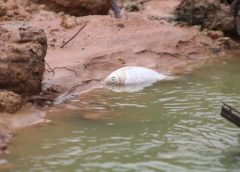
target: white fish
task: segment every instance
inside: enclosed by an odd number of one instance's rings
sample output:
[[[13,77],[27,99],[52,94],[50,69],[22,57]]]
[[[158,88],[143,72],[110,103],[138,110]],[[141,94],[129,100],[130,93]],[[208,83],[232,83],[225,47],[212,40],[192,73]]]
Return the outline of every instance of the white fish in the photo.
[[[132,66],[134,67],[124,67],[117,70],[113,72],[104,80],[105,84],[109,86],[114,86],[112,87],[116,88],[116,86],[137,86],[139,89],[142,85],[144,87],[149,86],[155,82],[161,80],[168,78],[168,76],[157,72],[153,70],[147,68],[141,67],[136,67]]]

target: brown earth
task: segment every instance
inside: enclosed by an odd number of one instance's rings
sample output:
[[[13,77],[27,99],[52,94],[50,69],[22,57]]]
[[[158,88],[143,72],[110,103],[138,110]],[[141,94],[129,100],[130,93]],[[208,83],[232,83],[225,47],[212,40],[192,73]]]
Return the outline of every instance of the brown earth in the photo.
[[[23,101],[20,95],[17,94],[11,91],[1,91],[0,94],[0,112],[4,112],[5,111],[9,113],[13,113],[20,109],[22,107]]]
[[[37,0],[37,2],[42,4],[46,4],[49,9],[58,12],[63,11],[69,14],[75,15],[78,16],[88,15],[101,14],[107,14],[110,8],[111,4],[111,0],[72,0],[68,1],[64,0]]]
[[[32,26],[44,29],[48,40],[48,51],[46,57],[47,64],[44,76],[43,87],[44,91],[36,99],[51,99],[60,95],[57,100],[64,100],[71,95],[87,92],[97,87],[102,87],[101,81],[111,72],[123,66],[141,66],[151,68],[162,73],[170,73],[174,75],[180,75],[189,72],[203,64],[218,61],[231,55],[230,51],[234,48],[237,49],[239,45],[224,35],[206,30],[202,31],[197,27],[193,27],[172,21],[175,8],[179,5],[180,0],[151,0],[143,4],[143,9],[138,12],[128,13],[126,19],[116,19],[107,15],[103,16],[97,15],[80,17],[76,17],[75,25],[70,29],[61,26],[61,23],[69,17],[63,13],[58,14],[44,9],[43,6],[33,5],[29,8],[25,8],[24,5],[8,11],[9,16],[5,16],[4,21],[13,20],[26,20]],[[44,110],[51,114],[48,107],[41,111],[36,110],[29,105],[22,108],[20,112],[13,116],[3,115],[2,122],[7,121],[8,129],[18,128],[44,121]],[[84,29],[70,42],[62,48],[59,47],[77,32],[85,25]],[[11,11],[17,12],[17,15]]]
[[[220,30],[224,32],[225,33],[232,34],[236,33],[236,23],[234,15],[231,15],[231,8],[230,4],[226,1],[218,0],[203,0],[195,1],[189,0],[185,0],[181,2],[181,3],[176,9],[176,15],[178,16],[178,20],[182,20],[188,22],[189,24],[196,25],[200,25],[202,29],[207,28],[207,29],[216,30]]]
[[[231,40],[222,36],[217,39],[209,37],[209,32],[200,32],[198,28],[194,28],[184,25],[168,22],[168,19],[172,17],[175,7],[179,4],[180,0],[174,0],[170,2],[165,0],[159,1],[154,0],[145,4],[145,9],[138,13],[129,13],[127,19],[117,20],[108,16],[89,16],[77,18],[79,26],[70,30],[63,29],[58,27],[61,17],[55,17],[54,24],[53,21],[49,27],[47,22],[42,26],[51,28],[49,35],[51,34],[49,41],[50,47],[46,59],[50,66],[56,69],[55,75],[46,71],[45,76],[44,87],[47,88],[53,85],[60,87],[66,90],[85,81],[93,80],[96,81],[104,79],[110,72],[118,68],[131,65],[148,67],[163,73],[171,73],[176,74],[190,71],[201,63],[218,58],[226,54],[226,48],[236,46]],[[85,24],[88,24],[76,38],[63,48],[58,48],[62,43],[67,40]],[[51,38],[58,34],[58,38]],[[60,58],[61,56],[61,60],[55,60]],[[94,86],[98,85],[94,82]],[[85,87],[82,91],[86,91]]]
[[[17,23],[9,23],[0,25],[0,49],[1,53],[0,58],[0,88],[3,89],[13,91],[23,96],[23,97],[41,93],[41,85],[44,69],[45,68],[44,59],[47,49],[47,40],[43,30],[36,28],[18,25]]]

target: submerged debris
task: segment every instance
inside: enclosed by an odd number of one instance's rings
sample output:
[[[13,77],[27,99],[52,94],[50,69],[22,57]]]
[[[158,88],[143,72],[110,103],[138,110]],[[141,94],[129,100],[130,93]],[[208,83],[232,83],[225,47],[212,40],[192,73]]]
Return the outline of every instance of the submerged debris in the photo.
[[[224,103],[222,107],[221,114],[224,117],[231,122],[239,127],[240,127],[240,112],[235,109],[229,105],[228,105]]]

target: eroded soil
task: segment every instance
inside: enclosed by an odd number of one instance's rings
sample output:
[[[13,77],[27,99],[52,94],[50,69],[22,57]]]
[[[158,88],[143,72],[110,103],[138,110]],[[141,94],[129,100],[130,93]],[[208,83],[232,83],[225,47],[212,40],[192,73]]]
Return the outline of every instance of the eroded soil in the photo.
[[[128,13],[127,19],[116,19],[109,16],[94,16],[78,17],[77,21],[79,25],[71,29],[67,29],[60,27],[61,17],[53,13],[44,11],[35,15],[30,24],[36,26],[43,27],[47,33],[49,43],[49,47],[46,60],[53,70],[55,68],[55,74],[47,72],[45,74],[44,87],[50,87],[56,85],[66,89],[70,88],[75,84],[90,80],[99,81],[103,79],[112,71],[124,66],[139,66],[148,67],[163,73],[179,74],[190,71],[200,64],[212,59],[216,59],[215,56],[220,57],[226,53],[224,47],[217,39],[213,39],[204,33],[199,31],[198,29],[168,21],[172,17],[172,13],[180,1],[179,0],[167,1],[155,1],[153,0],[145,4],[145,10],[134,13]],[[86,23],[86,27],[72,41],[63,48],[59,48],[63,42],[67,40],[79,30]],[[40,21],[44,15],[45,21]]]

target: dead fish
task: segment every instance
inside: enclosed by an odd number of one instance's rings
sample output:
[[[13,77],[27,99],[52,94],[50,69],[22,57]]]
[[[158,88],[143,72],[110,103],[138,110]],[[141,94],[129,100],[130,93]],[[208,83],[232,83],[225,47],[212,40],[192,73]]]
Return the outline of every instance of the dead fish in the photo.
[[[151,69],[146,68],[142,67],[138,67],[132,66],[134,67],[124,67],[117,70],[111,73],[104,81],[105,84],[109,86],[120,86],[139,85],[150,85],[155,82],[161,80],[168,78],[168,76],[157,72]]]

